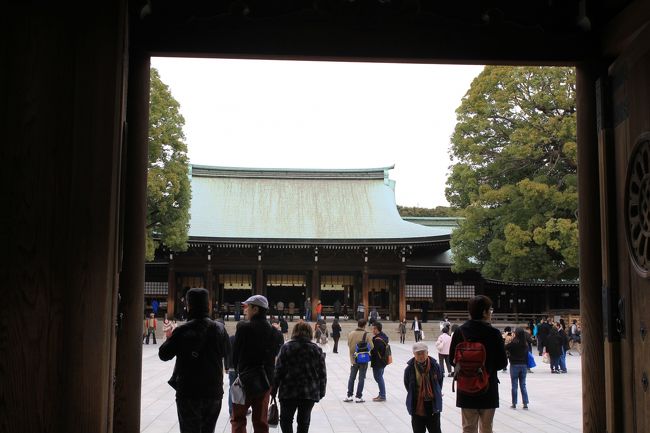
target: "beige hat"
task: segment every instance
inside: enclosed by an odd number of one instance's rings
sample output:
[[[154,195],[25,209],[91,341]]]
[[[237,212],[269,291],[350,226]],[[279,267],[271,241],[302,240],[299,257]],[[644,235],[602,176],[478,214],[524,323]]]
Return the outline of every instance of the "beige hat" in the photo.
[[[418,342],[414,344],[412,349],[414,353],[423,351],[427,351],[428,353],[428,346],[425,344],[421,342]]]

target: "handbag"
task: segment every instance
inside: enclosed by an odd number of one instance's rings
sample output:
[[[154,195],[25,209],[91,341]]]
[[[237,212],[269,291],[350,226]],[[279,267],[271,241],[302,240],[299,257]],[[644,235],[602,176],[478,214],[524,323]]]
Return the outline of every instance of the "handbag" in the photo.
[[[527,368],[530,369],[536,367],[536,363],[533,355],[531,352],[527,352],[528,356],[527,361]]]
[[[262,394],[270,389],[270,384],[264,365],[256,365],[239,372],[239,378],[245,393],[248,396],[254,396]]]
[[[241,405],[245,405],[246,399],[245,392],[242,386],[239,378],[236,378],[232,384],[230,388],[230,396],[232,403]]]
[[[549,356],[548,352],[544,352],[542,358],[542,362],[548,364],[550,363],[550,354]]]
[[[277,426],[279,422],[279,412],[275,397],[272,397],[271,403],[268,412],[268,424],[271,426]]]

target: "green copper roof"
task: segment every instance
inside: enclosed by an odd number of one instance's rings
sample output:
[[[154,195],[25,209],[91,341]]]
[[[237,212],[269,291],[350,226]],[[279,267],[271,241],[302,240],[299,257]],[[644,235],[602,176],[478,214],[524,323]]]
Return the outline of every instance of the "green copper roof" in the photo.
[[[339,240],[343,241],[362,240],[401,240],[416,241],[436,238],[442,241],[449,238],[452,227],[428,227],[403,221],[397,212],[393,187],[395,183],[388,178],[388,172],[392,167],[365,169],[332,170],[235,168],[199,166],[194,165],[191,172],[192,194],[191,216],[189,235],[193,238],[201,238],[237,240]]]

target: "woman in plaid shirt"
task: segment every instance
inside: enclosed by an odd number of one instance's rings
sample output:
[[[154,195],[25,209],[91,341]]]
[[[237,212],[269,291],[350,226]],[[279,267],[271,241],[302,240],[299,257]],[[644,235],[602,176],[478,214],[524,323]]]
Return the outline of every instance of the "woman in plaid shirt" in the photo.
[[[298,433],[308,433],[313,405],[325,396],[327,378],[325,356],[320,347],[312,342],[313,332],[310,326],[304,322],[298,322],[293,329],[291,340],[284,344],[280,350],[276,363],[274,382],[272,389],[272,396],[278,395],[280,402],[280,425],[283,433],[293,433],[293,421],[294,415],[297,409]]]

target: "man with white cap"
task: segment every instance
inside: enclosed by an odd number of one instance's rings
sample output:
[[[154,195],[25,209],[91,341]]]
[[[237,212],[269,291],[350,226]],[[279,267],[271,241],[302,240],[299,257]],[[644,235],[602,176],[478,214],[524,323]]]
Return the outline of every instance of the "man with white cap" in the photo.
[[[437,361],[428,355],[428,346],[421,342],[416,342],[413,346],[414,357],[410,359],[404,372],[404,384],[407,391],[406,404],[408,412],[411,416],[412,429],[414,433],[425,433],[425,429],[430,433],[441,433],[440,418],[440,413],[442,409],[442,385],[444,376]]]
[[[254,433],[268,433],[269,429],[268,420],[268,411],[271,383],[273,383],[273,377],[276,357],[284,341],[282,334],[269,323],[266,317],[269,307],[267,298],[261,295],[253,295],[243,302],[246,321],[238,326],[234,340],[232,362],[238,372],[243,385],[246,396],[245,404],[233,404],[231,421],[232,433],[246,433],[246,413],[248,408],[252,408],[252,415],[251,419]],[[249,381],[255,383],[255,388],[246,386]],[[250,380],[244,380],[247,376]]]

